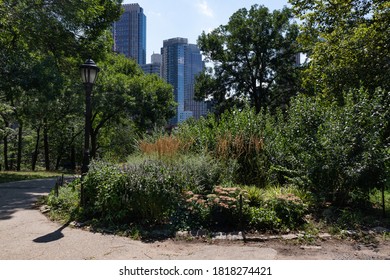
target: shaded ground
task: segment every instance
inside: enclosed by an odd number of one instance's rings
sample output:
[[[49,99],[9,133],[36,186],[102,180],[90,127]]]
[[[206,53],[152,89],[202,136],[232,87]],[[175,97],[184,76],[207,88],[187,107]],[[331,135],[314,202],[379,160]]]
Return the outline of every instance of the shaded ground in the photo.
[[[73,228],[69,225],[60,225],[49,220],[37,209],[33,207],[38,197],[48,193],[55,183],[55,179],[37,180],[0,184],[0,259],[4,260],[25,259],[57,259],[61,260],[106,259],[118,260],[123,259],[180,259],[184,260],[225,259],[312,259],[320,260],[331,259],[361,259],[365,260],[376,259],[390,259],[390,241],[384,239],[384,236],[378,235],[369,242],[358,242],[351,240],[339,240],[333,237],[303,243],[296,239],[290,240],[271,239],[264,241],[249,242],[245,243],[241,240],[232,241],[207,239],[197,240],[167,240],[150,243],[132,240],[125,237],[95,233],[84,230]]]

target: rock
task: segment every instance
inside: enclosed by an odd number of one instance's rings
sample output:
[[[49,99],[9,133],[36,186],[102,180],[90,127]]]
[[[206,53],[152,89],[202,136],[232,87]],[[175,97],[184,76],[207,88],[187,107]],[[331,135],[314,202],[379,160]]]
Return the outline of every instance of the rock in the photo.
[[[375,233],[382,233],[380,234],[385,233],[390,233],[390,229],[389,229],[382,227],[379,226],[372,229]]]
[[[74,221],[73,220],[70,224],[70,226],[77,228],[85,227],[84,226],[85,224],[80,222]]]
[[[341,234],[348,236],[352,236],[351,237],[359,235],[358,234],[358,232],[354,230],[343,230],[342,229]]]
[[[195,230],[191,231],[191,233],[190,234],[195,237],[204,237],[208,235],[209,233],[208,231],[201,229],[199,230]]]
[[[307,250],[320,250],[323,248],[320,246],[301,246],[300,249]]]
[[[330,239],[333,237],[328,233],[322,233],[318,235],[319,238],[324,239]]]
[[[300,234],[288,234],[286,235],[282,235],[282,236],[281,238],[285,240],[290,240],[297,239],[301,236],[304,236]]]
[[[47,205],[44,205],[40,207],[41,214],[42,212],[43,214],[48,212],[52,209]]]

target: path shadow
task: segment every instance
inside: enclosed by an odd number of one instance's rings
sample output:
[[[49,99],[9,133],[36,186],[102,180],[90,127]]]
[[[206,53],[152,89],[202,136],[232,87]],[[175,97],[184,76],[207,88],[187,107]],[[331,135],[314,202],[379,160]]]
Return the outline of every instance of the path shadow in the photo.
[[[0,220],[8,220],[14,217],[15,212],[20,210],[24,210],[33,209],[37,200],[38,200],[40,196],[47,195],[53,187],[55,183],[55,179],[51,178],[45,179],[30,180],[15,182],[4,183],[0,184]]]
[[[33,242],[38,243],[47,243],[56,241],[64,237],[64,235],[62,232],[62,230],[68,226],[69,226],[70,222],[70,221],[68,222],[55,231],[45,235],[39,237],[33,240]]]

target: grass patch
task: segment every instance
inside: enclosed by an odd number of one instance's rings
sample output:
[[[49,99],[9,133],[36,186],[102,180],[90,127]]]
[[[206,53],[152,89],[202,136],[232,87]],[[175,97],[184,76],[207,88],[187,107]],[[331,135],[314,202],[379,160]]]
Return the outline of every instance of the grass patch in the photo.
[[[10,182],[27,180],[38,179],[54,177],[62,176],[63,173],[57,172],[38,171],[34,172],[32,171],[28,172],[22,171],[17,172],[15,171],[0,171],[0,183],[6,183]]]

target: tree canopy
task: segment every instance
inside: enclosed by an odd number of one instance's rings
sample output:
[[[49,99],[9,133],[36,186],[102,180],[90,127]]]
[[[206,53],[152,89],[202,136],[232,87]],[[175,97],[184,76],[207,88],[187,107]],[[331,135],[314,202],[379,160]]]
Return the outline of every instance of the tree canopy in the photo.
[[[297,42],[298,30],[298,25],[292,22],[293,15],[291,10],[287,8],[270,12],[267,7],[255,5],[248,10],[244,8],[239,10],[231,16],[228,24],[222,25],[207,34],[204,31],[198,39],[198,45],[208,61],[214,65],[197,78],[196,92],[197,98],[212,98],[217,105],[217,111],[222,111],[233,104],[238,104],[246,100],[259,111],[261,107],[272,104],[272,102],[285,103],[290,97],[296,93],[298,86],[296,58],[299,53],[299,46]]]
[[[107,152],[107,135],[117,134],[124,130],[135,135],[157,125],[162,125],[166,119],[172,116],[173,94],[170,86],[156,77],[147,77],[135,62],[120,55],[112,53],[112,37],[110,29],[112,22],[118,19],[122,12],[120,0],[76,0],[62,1],[40,0],[1,0],[0,5],[0,65],[0,129],[2,154],[0,168],[20,170],[21,166],[30,166],[34,170],[39,164],[44,163],[46,169],[58,168],[61,162],[74,169],[81,151],[83,132],[84,93],[79,74],[79,65],[88,58],[93,58],[102,70],[93,91],[93,115],[91,131],[92,156],[104,156]],[[112,144],[124,146],[123,139]],[[124,152],[124,149],[115,149],[111,145],[109,149]]]
[[[372,93],[379,87],[386,90],[390,90],[390,82],[388,78],[390,74],[390,1],[378,0],[340,0],[336,1],[290,0],[296,14],[302,20],[300,41],[304,47],[310,59],[308,67],[304,74],[304,82],[303,86],[306,92],[311,93],[323,94],[329,97],[341,98],[342,92],[354,88],[364,87]]]

